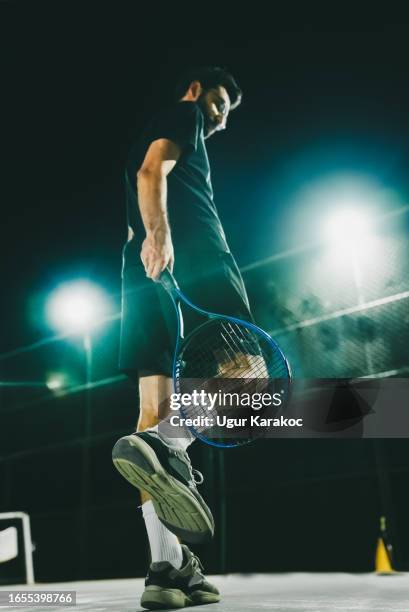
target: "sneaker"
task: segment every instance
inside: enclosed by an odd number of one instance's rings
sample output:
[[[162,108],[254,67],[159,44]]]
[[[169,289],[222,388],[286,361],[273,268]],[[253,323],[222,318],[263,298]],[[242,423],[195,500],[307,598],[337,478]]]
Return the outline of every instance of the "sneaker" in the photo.
[[[115,445],[112,452],[113,462],[118,471],[134,486],[149,492],[158,517],[165,526],[176,535],[187,542],[198,543],[211,538],[214,533],[214,521],[210,510],[198,492],[196,485],[203,483],[203,477],[197,470],[193,470],[188,456],[185,451],[173,449],[166,445],[155,432],[140,432],[120,438]],[[201,477],[201,481],[195,482],[195,473]]]
[[[220,601],[220,595],[218,589],[206,580],[202,573],[203,567],[199,559],[191,552],[187,546],[182,545],[183,556],[182,567],[177,569],[167,561],[152,563],[145,581],[145,588],[141,600],[141,606],[150,609],[175,609],[193,605],[216,603]]]

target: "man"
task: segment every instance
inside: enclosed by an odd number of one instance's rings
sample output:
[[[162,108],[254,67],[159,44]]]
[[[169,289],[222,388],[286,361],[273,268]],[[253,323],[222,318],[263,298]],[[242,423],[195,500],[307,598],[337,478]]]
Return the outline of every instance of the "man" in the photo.
[[[251,319],[246,291],[238,268],[230,252],[214,202],[205,139],[226,128],[229,113],[240,104],[242,94],[233,77],[224,68],[204,67],[191,70],[183,76],[177,88],[176,102],[154,117],[130,152],[126,173],[129,237],[124,249],[123,286],[120,368],[139,384],[140,410],[136,433],[120,439],[113,449],[114,464],[126,479],[141,490],[142,509],[150,545],[152,559],[141,604],[149,608],[167,607],[180,608],[186,605],[217,602],[220,598],[217,588],[206,581],[200,570],[200,562],[185,545],[180,545],[177,536],[188,542],[199,542],[214,535],[213,515],[196,489],[195,474],[186,451],[193,438],[187,431],[183,438],[170,438],[156,425],[169,411],[168,400],[173,390],[171,377],[174,346],[175,315],[170,300],[161,286],[155,282],[166,267],[173,271],[180,286],[193,302],[208,310]],[[194,312],[185,312],[186,333],[196,325]]]

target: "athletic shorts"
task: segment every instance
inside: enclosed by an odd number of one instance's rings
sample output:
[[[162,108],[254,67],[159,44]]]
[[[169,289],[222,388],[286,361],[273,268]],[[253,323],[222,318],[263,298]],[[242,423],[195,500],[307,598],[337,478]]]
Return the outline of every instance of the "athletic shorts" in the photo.
[[[176,336],[176,313],[172,301],[161,285],[147,278],[142,264],[133,266],[124,266],[122,277],[122,311],[120,341],[119,369],[136,382],[140,376],[156,375],[161,374],[172,378],[172,368]],[[175,262],[174,275],[181,289],[194,304],[208,311],[238,317],[248,321],[253,321],[246,291],[241,274],[231,253],[207,253],[191,258],[177,258]],[[204,317],[181,303],[185,337],[198,325],[205,321]]]

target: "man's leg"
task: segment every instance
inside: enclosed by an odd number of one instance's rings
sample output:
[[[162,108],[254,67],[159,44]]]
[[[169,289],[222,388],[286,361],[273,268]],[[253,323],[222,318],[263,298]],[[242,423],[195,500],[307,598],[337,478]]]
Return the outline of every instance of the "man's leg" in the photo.
[[[170,396],[173,391],[173,380],[163,375],[150,375],[139,377],[139,386],[140,408],[136,431],[140,432],[156,426],[162,419],[166,417],[169,411],[169,400]]]
[[[163,525],[158,518],[149,494],[145,490],[140,490],[142,510],[149,541],[152,562],[168,561],[178,569],[182,566],[183,555],[181,546],[176,536]],[[162,375],[140,376],[139,383],[140,410],[136,430],[140,432],[156,426],[161,419],[166,416],[166,404],[172,392],[172,380]],[[165,413],[162,415],[162,406]]]
[[[141,604],[146,608],[169,607],[175,608],[218,602],[220,598],[217,588],[206,580],[201,570],[200,562],[185,545],[181,545],[177,537],[159,520],[149,493],[141,489],[142,510],[150,546],[152,563],[150,567],[141,600]],[[154,429],[161,437],[161,433],[157,427],[158,423],[164,419],[170,411],[169,402],[170,395],[173,391],[173,379],[160,375],[139,377],[140,412],[136,430],[140,432]],[[186,449],[193,439],[189,434],[185,439],[164,437],[164,441],[172,445]]]
[[[171,392],[171,379],[164,376],[141,376],[141,411],[137,432],[120,438],[113,448],[112,455],[114,464],[123,477],[140,490],[145,492],[142,498],[144,515],[151,507],[151,503],[159,519],[172,533],[186,541],[194,543],[210,539],[214,532],[214,522],[211,512],[197,490],[195,474],[186,450],[194,437],[185,429],[183,438],[175,436],[173,428],[157,425],[169,411],[169,396]]]

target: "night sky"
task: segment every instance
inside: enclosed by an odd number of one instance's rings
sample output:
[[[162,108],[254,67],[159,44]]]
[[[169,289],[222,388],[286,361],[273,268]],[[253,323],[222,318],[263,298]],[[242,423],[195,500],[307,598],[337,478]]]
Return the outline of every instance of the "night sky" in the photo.
[[[375,24],[353,23],[338,25],[335,16],[325,24],[311,18],[297,25],[289,18],[272,23],[269,39],[246,38],[241,32],[229,39],[187,38],[193,27],[181,35],[163,37],[159,31],[149,27],[136,2],[111,2],[109,10],[94,3],[1,3],[5,66],[2,97],[4,103],[2,145],[4,154],[2,186],[3,232],[2,352],[39,340],[52,332],[44,325],[44,297],[58,282],[85,276],[108,288],[119,307],[121,251],[126,235],[125,206],[122,182],[123,168],[131,141],[152,113],[171,99],[173,81],[186,68],[196,64],[225,65],[232,71],[244,93],[242,106],[231,114],[227,130],[207,141],[216,200],[231,248],[241,265],[297,245],[293,230],[297,212],[293,198],[303,183],[331,170],[368,172],[407,201],[408,181],[408,105],[409,97],[407,59],[408,24],[398,17]]]

